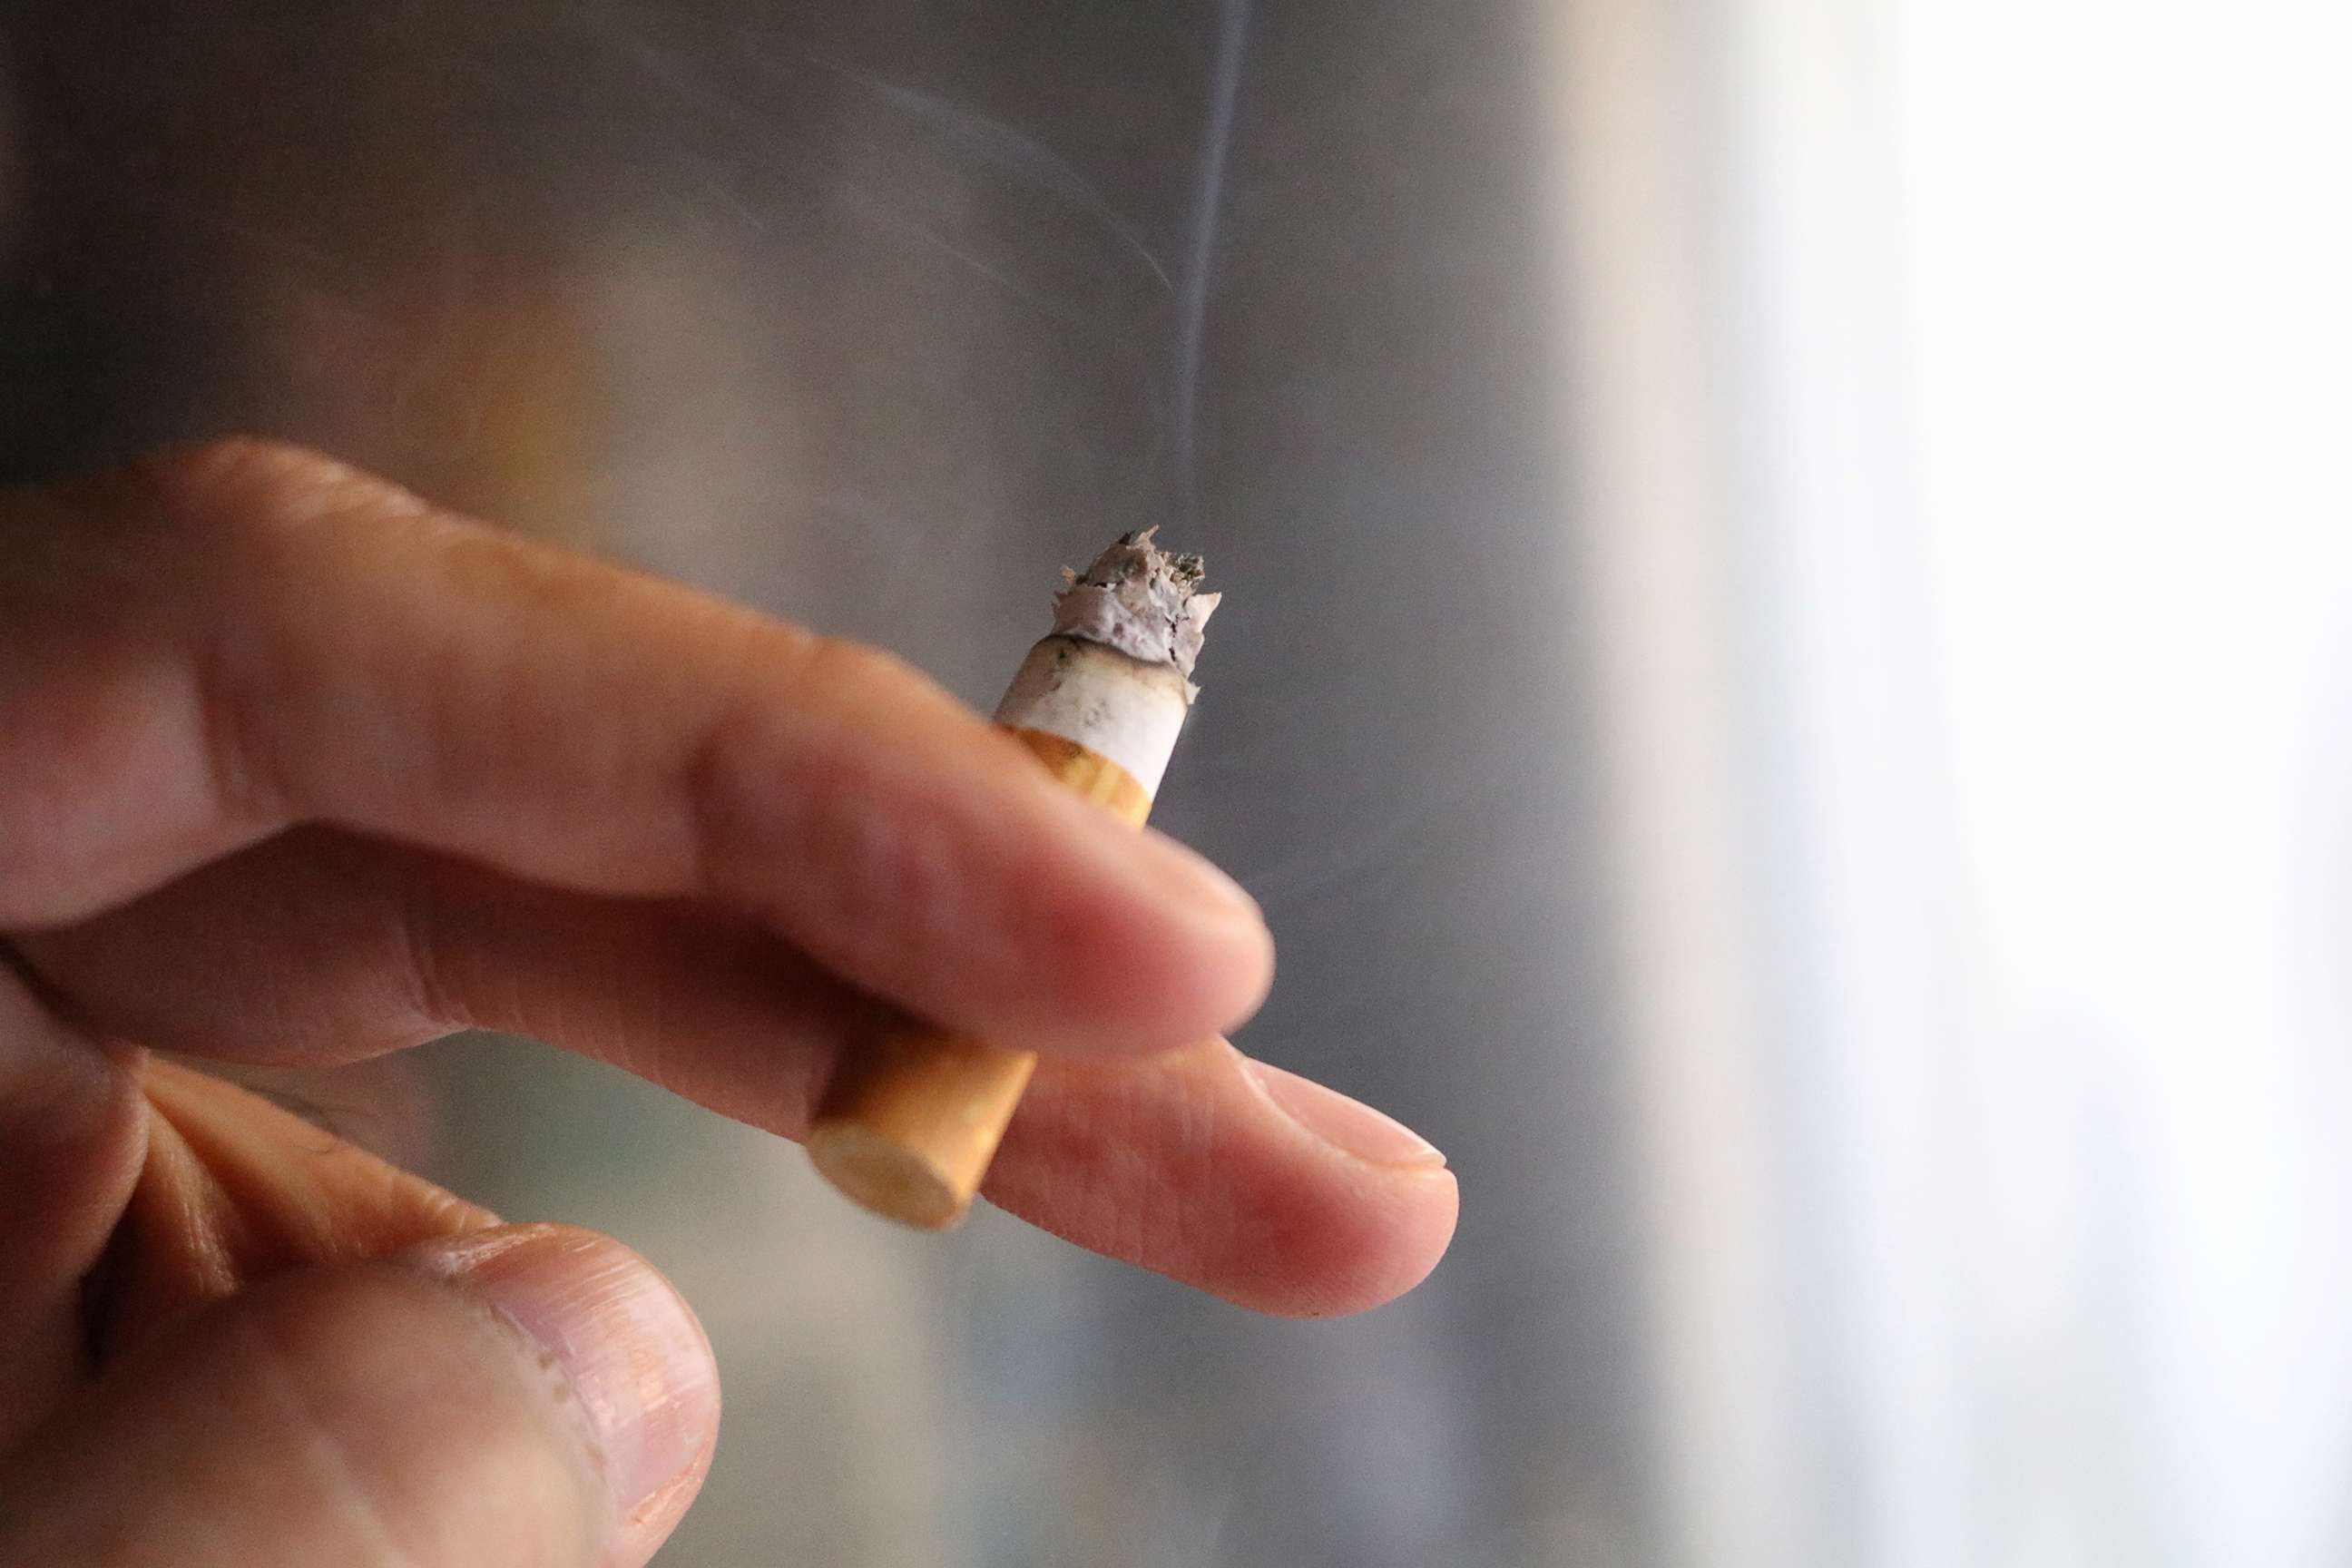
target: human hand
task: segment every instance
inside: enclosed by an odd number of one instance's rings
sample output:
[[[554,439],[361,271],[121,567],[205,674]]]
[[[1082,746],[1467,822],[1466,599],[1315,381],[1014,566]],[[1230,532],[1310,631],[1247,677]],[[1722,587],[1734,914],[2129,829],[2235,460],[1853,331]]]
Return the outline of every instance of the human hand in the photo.
[[[1020,749],[895,661],[620,569],[479,528],[310,453],[236,441],[152,459],[119,473],[0,495],[0,1564],[641,1564],[692,1501],[716,1436],[717,1376],[692,1313],[652,1268],[614,1241],[559,1226],[510,1226],[216,1079],[147,1054],[278,1065],[348,1063],[474,1026],[539,1036],[786,1137],[802,1131],[835,1056],[905,1014],[1045,1055],[985,1189],[999,1205],[1071,1240],[1265,1311],[1318,1316],[1374,1306],[1418,1282],[1451,1237],[1455,1186],[1433,1150],[1355,1101],[1244,1059],[1216,1036],[1255,1009],[1270,978],[1271,945],[1255,905],[1194,855],[1056,790]]]

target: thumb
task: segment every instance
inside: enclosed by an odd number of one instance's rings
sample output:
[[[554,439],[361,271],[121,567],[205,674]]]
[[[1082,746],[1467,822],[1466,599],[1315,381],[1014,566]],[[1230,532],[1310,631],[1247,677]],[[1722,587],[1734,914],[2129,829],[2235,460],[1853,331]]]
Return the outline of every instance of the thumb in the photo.
[[[719,1394],[708,1345],[691,1311],[658,1272],[615,1241],[574,1229],[530,1225],[441,1238],[379,1261],[313,1268],[273,1279],[196,1312],[117,1364],[0,1465],[0,1563],[102,1568],[152,1563],[278,1568],[330,1563],[366,1568],[639,1568],[660,1544],[698,1490],[715,1441]]]

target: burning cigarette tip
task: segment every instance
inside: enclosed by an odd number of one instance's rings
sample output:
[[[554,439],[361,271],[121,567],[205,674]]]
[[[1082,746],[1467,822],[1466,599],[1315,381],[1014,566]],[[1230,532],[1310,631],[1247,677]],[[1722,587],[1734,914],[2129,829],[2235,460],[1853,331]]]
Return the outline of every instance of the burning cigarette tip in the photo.
[[[1201,555],[1166,552],[1153,544],[1157,526],[1128,533],[1100,553],[1082,574],[1065,567],[1055,604],[1054,634],[1102,644],[1146,662],[1170,664],[1189,679],[1200,654],[1205,625],[1222,595],[1201,591],[1206,569]]]

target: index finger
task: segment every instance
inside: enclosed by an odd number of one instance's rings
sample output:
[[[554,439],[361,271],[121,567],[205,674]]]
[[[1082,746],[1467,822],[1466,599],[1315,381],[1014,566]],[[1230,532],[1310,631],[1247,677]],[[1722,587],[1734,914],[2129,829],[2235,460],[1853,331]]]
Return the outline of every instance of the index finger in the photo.
[[[1023,751],[899,662],[633,572],[479,527],[316,455],[271,444],[236,441],[153,460],[109,481],[11,497],[0,524],[16,563],[0,580],[0,925],[46,925],[84,917],[298,821],[319,820],[457,854],[549,884],[606,894],[708,897],[750,911],[845,978],[940,1023],[1047,1049],[1109,1037],[1140,1047],[1180,1044],[1228,1028],[1255,1006],[1270,977],[1271,946],[1254,902],[1194,854],[1056,790]]]

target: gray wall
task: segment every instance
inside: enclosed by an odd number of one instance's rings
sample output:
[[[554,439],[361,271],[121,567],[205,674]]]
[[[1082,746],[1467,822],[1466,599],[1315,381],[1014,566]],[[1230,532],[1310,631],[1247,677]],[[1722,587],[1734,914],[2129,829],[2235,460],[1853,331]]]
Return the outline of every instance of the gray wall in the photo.
[[[1142,523],[1205,553],[1228,599],[1158,821],[1229,866],[1264,900],[1282,947],[1282,980],[1244,1047],[1393,1110],[1447,1150],[1465,1195],[1454,1252],[1416,1296],[1360,1321],[1301,1325],[1262,1321],[986,1216],[945,1241],[899,1237],[845,1211],[789,1148],[528,1043],[468,1038],[429,1051],[431,1173],[511,1216],[566,1216],[613,1229],[669,1270],[706,1315],[728,1380],[728,1426],[705,1498],[663,1560],[669,1563],[1394,1565],[1634,1562],[1645,1557],[1626,1162],[1596,918],[1583,685],[1558,617],[1574,590],[1540,202],[1532,6],[1352,0],[1285,5],[883,3],[120,4],[16,1],[0,11],[1,468],[28,477],[237,428],[310,441],[499,522],[615,554],[905,654],[973,703],[990,702],[1034,630],[1055,567]]]

